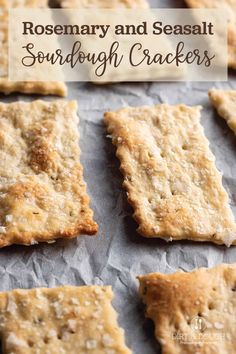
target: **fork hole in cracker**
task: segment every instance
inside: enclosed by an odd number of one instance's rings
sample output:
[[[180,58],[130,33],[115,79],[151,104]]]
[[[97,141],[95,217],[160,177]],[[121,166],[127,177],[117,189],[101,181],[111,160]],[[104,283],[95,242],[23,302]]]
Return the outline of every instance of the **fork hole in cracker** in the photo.
[[[28,345],[30,348],[34,347],[34,343],[30,338],[28,341]]]
[[[48,337],[44,337],[43,341],[44,341],[45,344],[48,344],[49,342],[49,338]]]
[[[214,310],[216,307],[214,303],[212,302],[211,301],[208,305],[208,309],[210,310]]]
[[[175,322],[174,327],[177,332],[180,328],[179,329],[179,324],[176,323]]]

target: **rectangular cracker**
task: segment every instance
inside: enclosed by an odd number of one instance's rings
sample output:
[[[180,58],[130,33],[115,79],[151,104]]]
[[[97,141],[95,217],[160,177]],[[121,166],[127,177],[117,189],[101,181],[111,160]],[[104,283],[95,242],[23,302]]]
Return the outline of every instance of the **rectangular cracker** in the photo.
[[[134,217],[139,224],[138,232],[145,237],[159,237],[170,240],[190,239],[196,241],[210,241],[220,244],[224,243],[229,245],[236,242],[236,228],[232,212],[228,204],[228,196],[222,185],[222,178],[215,166],[215,159],[209,148],[209,143],[205,136],[200,121],[200,107],[190,107],[183,105],[174,105],[162,104],[151,107],[127,107],[114,112],[105,112],[105,122],[107,126],[108,133],[112,135],[112,142],[117,148],[117,155],[121,163],[121,170],[124,176],[124,186],[127,190],[128,200],[134,208]]]
[[[33,7],[37,8],[42,7],[47,7],[48,0],[14,0],[10,1],[0,0],[0,47],[2,48],[0,58],[0,92],[1,92],[7,95],[12,93],[17,92],[28,94],[55,95],[64,97],[67,93],[66,85],[62,82],[23,82],[17,82],[9,81],[7,77],[8,73],[8,12],[7,8],[18,7]]]
[[[236,135],[236,90],[224,90],[212,89],[210,90],[209,91],[209,98],[212,104],[216,109],[219,115],[224,119],[225,119],[228,125],[233,131]]]
[[[228,66],[232,68],[236,69],[236,0],[185,0],[187,5],[192,8],[207,8],[211,9],[214,8],[218,8],[224,10],[225,10],[228,15]]]
[[[96,8],[94,7],[103,8],[148,8],[149,4],[147,0],[95,0],[60,0],[60,6],[63,8]]]
[[[14,290],[10,292],[0,293],[0,334],[3,346],[4,354],[83,354],[132,354],[125,344],[123,330],[118,326],[117,319],[117,315],[111,304],[113,294],[111,287],[89,286],[76,287],[68,286],[50,289],[42,288],[27,290]]]
[[[203,354],[207,353],[216,354],[220,353],[231,354],[236,352],[236,334],[235,330],[236,322],[236,264],[230,265],[224,264],[212,269],[201,268],[190,273],[178,272],[168,275],[157,273],[149,274],[139,277],[140,284],[140,288],[139,292],[146,307],[146,316],[154,321],[155,327],[155,336],[161,345],[163,354]]]
[[[83,234],[94,235],[97,231],[97,225],[93,220],[93,213],[89,206],[89,198],[86,192],[86,185],[83,179],[83,169],[80,162],[80,152],[78,144],[78,125],[77,106],[76,101],[53,101],[49,102],[39,101],[27,102],[17,102],[8,104],[0,103],[0,248],[14,243],[28,245],[44,241],[49,242],[57,238],[71,238]]]

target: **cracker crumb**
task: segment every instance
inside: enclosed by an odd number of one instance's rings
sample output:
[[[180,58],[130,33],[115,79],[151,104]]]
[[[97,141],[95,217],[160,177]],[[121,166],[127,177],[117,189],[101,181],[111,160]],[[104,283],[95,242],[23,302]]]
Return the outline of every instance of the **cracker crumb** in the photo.
[[[30,245],[37,245],[39,242],[35,240],[31,240]]]

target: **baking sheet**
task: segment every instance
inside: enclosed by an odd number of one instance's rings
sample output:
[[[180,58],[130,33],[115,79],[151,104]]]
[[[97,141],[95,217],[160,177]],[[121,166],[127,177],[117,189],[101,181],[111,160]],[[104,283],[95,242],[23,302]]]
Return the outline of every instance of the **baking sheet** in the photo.
[[[136,233],[136,224],[132,218],[132,210],[127,201],[125,192],[121,189],[122,177],[119,171],[119,163],[115,156],[115,151],[107,134],[102,120],[104,111],[111,110],[128,105],[150,105],[166,102],[172,104],[180,103],[203,106],[201,121],[211,145],[212,150],[216,157],[217,165],[224,175],[224,185],[229,193],[233,212],[236,217],[236,138],[222,119],[217,116],[208,101],[207,90],[212,87],[236,89],[236,75],[231,71],[228,83],[144,83],[117,84],[101,86],[73,83],[69,84],[69,99],[77,99],[79,107],[80,125],[80,143],[85,176],[91,201],[100,230],[97,237],[83,237],[69,241],[61,240],[52,245],[42,244],[30,247],[14,246],[0,250],[0,291],[16,288],[29,288],[41,286],[53,287],[64,284],[80,285],[89,284],[111,284],[115,294],[114,305],[119,314],[119,323],[125,330],[127,345],[132,349],[134,354],[150,354],[159,353],[159,347],[154,338],[152,322],[144,319],[143,308],[137,293],[137,275],[156,271],[168,273],[181,269],[189,271],[197,267],[211,267],[223,262],[230,263],[236,262],[236,247],[227,248],[206,243],[180,242],[167,243],[160,240],[147,240]],[[40,96],[1,96],[1,101],[7,102],[22,99],[29,101]],[[159,1],[155,0],[151,3],[156,7],[165,5],[171,7],[182,5],[182,1]],[[48,97],[43,99],[52,100]]]

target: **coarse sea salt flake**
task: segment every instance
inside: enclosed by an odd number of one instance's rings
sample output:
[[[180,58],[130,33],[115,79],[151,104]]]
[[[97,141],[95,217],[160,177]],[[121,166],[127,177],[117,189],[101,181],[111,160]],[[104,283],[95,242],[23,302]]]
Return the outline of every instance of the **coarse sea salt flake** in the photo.
[[[228,247],[230,247],[232,244],[236,239],[236,233],[234,232],[229,232],[225,238],[224,239],[224,244]]]
[[[13,216],[11,215],[6,215],[5,219],[7,223],[8,221],[9,223],[13,221]]]
[[[102,342],[104,346],[111,346],[113,342],[113,340],[109,334],[104,334],[102,338]]]
[[[48,335],[49,338],[56,337],[57,333],[56,331],[52,329],[53,330],[49,330]]]
[[[0,234],[5,234],[6,232],[6,227],[2,226],[0,226]]]
[[[71,298],[71,304],[78,305],[79,303],[77,299],[75,298]]]
[[[27,347],[27,346],[26,342],[18,338],[14,333],[10,333],[7,338],[6,340],[6,344],[7,348],[8,346],[12,347],[11,346],[23,347]]]
[[[72,330],[70,331],[75,332],[76,331],[77,321],[73,319],[69,319],[68,322],[68,326],[69,330]]]
[[[56,316],[58,319],[62,318],[63,314],[63,310],[59,302],[56,302],[52,305],[54,308]]]
[[[17,309],[17,305],[12,296],[10,295],[8,295],[8,301],[6,311],[11,313],[15,313]]]
[[[215,322],[214,325],[215,328],[218,329],[223,329],[224,327],[224,325],[223,324],[219,322]]]
[[[86,348],[89,349],[95,349],[97,346],[97,341],[93,339],[89,339],[91,340],[87,340],[86,343]]]

